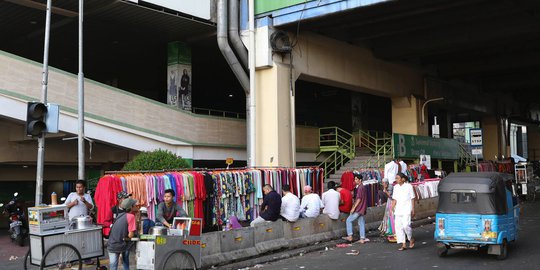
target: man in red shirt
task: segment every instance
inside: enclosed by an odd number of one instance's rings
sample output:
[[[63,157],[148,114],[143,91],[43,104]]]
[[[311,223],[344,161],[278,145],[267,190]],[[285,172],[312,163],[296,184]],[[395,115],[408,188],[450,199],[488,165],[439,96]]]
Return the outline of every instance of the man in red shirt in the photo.
[[[352,195],[351,191],[338,185],[336,190],[340,193],[339,211],[343,213],[350,213],[350,212],[352,205]]]

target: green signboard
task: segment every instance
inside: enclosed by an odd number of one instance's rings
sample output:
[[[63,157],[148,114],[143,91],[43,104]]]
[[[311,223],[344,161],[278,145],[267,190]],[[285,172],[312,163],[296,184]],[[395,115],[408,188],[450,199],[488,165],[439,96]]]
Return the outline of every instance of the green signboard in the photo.
[[[459,145],[457,140],[441,138],[434,138],[426,136],[419,136],[399,134],[393,134],[393,138],[394,156],[404,158],[419,158],[420,155],[430,155],[432,159],[436,159],[455,160],[459,158]]]
[[[255,7],[255,14],[260,14],[280,9],[295,5],[313,1],[314,0],[256,0]]]

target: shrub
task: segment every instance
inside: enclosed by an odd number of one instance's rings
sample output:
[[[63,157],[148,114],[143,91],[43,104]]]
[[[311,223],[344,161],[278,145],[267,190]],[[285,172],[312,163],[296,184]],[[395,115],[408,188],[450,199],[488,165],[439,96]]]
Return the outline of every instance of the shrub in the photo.
[[[127,171],[159,170],[166,170],[184,168],[190,167],[187,161],[169,151],[158,149],[160,150],[148,151],[144,151],[140,153],[136,156],[130,161],[125,164],[122,170]]]

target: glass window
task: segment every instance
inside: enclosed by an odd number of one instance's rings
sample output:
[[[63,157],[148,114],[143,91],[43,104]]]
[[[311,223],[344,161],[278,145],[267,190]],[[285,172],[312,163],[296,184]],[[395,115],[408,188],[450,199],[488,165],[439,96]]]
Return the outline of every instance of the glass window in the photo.
[[[472,191],[457,191],[451,193],[451,198],[450,198],[452,203],[461,203],[466,204],[475,203],[476,201],[476,192]]]

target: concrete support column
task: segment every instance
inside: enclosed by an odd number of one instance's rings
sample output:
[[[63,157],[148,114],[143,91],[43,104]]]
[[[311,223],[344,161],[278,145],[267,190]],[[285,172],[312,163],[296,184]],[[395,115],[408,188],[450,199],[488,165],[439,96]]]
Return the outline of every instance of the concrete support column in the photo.
[[[276,62],[272,68],[257,71],[257,80],[256,123],[256,166],[285,166],[292,167],[292,149],[291,112],[290,75],[289,66]]]
[[[494,157],[500,155],[499,143],[500,145],[500,130],[499,125],[496,117],[486,117],[482,119],[481,126],[483,130],[483,154],[484,160],[492,160],[496,158]]]
[[[428,125],[427,116],[427,112],[425,112],[426,121],[423,125],[421,122],[421,112],[422,102],[413,96],[408,97],[392,97],[392,132],[397,133],[413,135],[421,135],[428,136],[428,131],[427,127]]]

